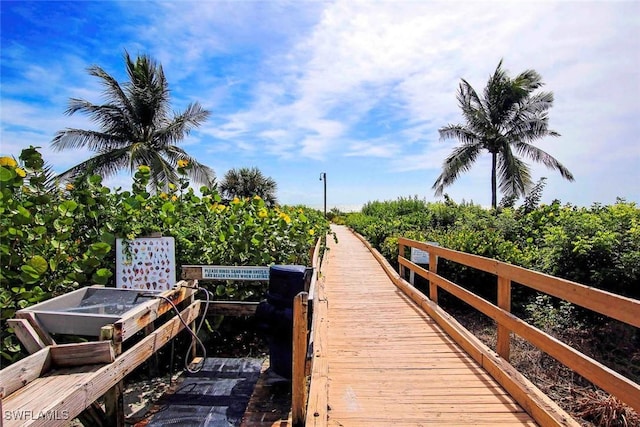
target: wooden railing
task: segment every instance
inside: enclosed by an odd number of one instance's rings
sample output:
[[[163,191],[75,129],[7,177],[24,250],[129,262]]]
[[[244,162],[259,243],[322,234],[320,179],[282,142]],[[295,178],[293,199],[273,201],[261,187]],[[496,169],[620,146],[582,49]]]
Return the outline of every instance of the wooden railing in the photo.
[[[326,299],[324,307],[319,299],[324,293],[319,278],[322,255],[321,250],[322,241],[318,239],[312,255],[312,263],[313,271],[308,293],[303,291],[294,298],[293,313],[292,393],[292,405],[291,410],[293,427],[303,426],[307,417],[307,409],[310,392],[309,378],[314,360],[314,343],[318,341],[317,337],[319,317],[326,313]],[[314,387],[313,380],[310,387]]]
[[[468,353],[482,364],[523,406],[539,405],[544,396],[528,396],[530,384],[521,378],[520,384],[510,384],[512,375],[498,372],[496,368],[515,370],[509,363],[511,334],[516,334],[591,382],[640,412],[640,385],[627,378],[510,313],[512,286],[524,286],[569,302],[635,327],[640,327],[640,301],[611,293],[495,260],[465,253],[405,238],[399,238],[399,274],[392,277],[396,284],[424,308]],[[461,326],[438,306],[438,289],[445,290],[494,320],[497,325],[497,336],[496,355],[485,352],[487,348]],[[497,277],[497,305],[488,301],[437,274],[438,257],[492,274]],[[429,281],[429,297],[425,296],[404,280],[406,268]],[[405,256],[407,248],[416,248],[427,252],[431,261],[428,270],[410,261]],[[553,414],[542,414],[538,421],[553,418]]]

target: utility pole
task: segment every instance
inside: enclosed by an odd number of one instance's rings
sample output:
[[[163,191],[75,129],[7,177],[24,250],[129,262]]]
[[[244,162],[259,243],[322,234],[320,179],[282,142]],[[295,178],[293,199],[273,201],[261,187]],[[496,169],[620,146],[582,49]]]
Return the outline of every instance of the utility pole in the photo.
[[[322,172],[320,175],[320,181],[324,181],[324,214],[325,220],[327,217],[327,189],[326,172]]]

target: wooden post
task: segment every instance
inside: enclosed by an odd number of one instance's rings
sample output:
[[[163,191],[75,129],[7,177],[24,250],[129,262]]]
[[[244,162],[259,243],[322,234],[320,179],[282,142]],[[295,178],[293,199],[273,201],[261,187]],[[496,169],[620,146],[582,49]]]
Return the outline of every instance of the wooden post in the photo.
[[[154,353],[147,362],[148,373],[150,377],[154,377],[158,376],[159,372],[159,360],[158,353]],[[155,331],[155,327],[153,322],[145,326],[144,329],[145,336],[151,335]]]
[[[195,342],[191,349],[191,357],[195,360],[197,356],[197,350],[198,346]],[[188,296],[189,305],[195,301],[195,290],[189,289],[187,291],[191,291],[189,297]],[[197,333],[197,324],[195,319],[189,326],[195,336]],[[189,285],[193,287],[198,287],[198,280],[193,280]],[[206,316],[207,313],[202,312],[201,315]],[[205,361],[201,362],[205,364]]]
[[[404,245],[401,243],[399,243],[399,249],[398,256],[401,257],[405,257],[405,251],[406,253],[405,245]],[[400,264],[399,265],[399,273],[400,277],[404,279],[405,277],[405,269],[404,265]]]
[[[429,281],[429,297],[434,303],[438,304],[438,287],[433,281]],[[437,274],[438,256],[431,253],[429,253],[429,271],[433,274]]]
[[[307,400],[308,396],[305,364],[306,364],[308,340],[308,294],[305,292],[301,292],[294,298],[293,311],[293,339],[292,370],[292,423],[294,427],[303,426],[305,421]]]
[[[120,380],[110,389],[104,394],[105,411],[106,419],[111,427],[124,427],[124,402],[123,398],[124,384],[122,380]],[[114,345],[114,349],[116,357],[120,355],[122,351],[122,331],[117,331],[114,325],[102,326],[100,333],[100,340],[111,340]]]
[[[508,312],[510,312],[511,306],[511,280],[502,276],[498,276],[497,302],[499,307]],[[496,351],[501,357],[507,361],[509,361],[510,355],[510,339],[511,331],[505,326],[498,323],[497,330],[497,340]]]

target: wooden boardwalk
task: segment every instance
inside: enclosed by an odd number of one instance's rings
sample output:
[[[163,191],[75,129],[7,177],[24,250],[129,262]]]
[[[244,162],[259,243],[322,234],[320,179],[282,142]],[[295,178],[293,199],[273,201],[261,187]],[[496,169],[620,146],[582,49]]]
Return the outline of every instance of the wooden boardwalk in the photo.
[[[328,426],[362,426],[487,425],[536,425],[530,416],[469,356],[427,315],[396,287],[363,243],[344,227],[334,227],[339,243],[329,242],[329,251],[323,265],[326,298],[328,302],[327,330],[328,398]]]

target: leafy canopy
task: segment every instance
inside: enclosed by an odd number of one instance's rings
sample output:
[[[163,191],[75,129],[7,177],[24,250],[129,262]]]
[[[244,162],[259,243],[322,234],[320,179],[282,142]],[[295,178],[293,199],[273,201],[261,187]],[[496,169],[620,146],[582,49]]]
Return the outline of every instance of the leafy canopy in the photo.
[[[86,149],[95,153],[92,157],[80,163],[59,175],[62,180],[72,180],[77,177],[97,174],[105,178],[111,176],[124,169],[133,174],[141,164],[151,167],[151,188],[159,186],[166,188],[168,184],[176,184],[179,179],[176,169],[179,161],[186,161],[192,166],[189,170],[189,177],[200,184],[209,185],[215,180],[213,170],[202,164],[177,145],[196,127],[203,123],[210,114],[196,102],[188,105],[183,113],[170,113],[170,92],[162,67],[145,54],[133,60],[126,51],[124,57],[129,81],[121,84],[97,65],[88,69],[89,74],[100,79],[104,89],[105,104],[95,104],[89,101],[75,98],[71,99],[66,114],[71,115],[77,112],[85,114],[98,126],[98,130],[89,130],[68,128],[56,133],[51,145],[57,150]]]
[[[536,162],[540,162],[551,169],[559,171],[563,178],[573,181],[573,176],[570,171],[551,155],[533,145],[534,141],[547,136],[559,136],[558,132],[548,129],[548,111],[553,105],[553,92],[535,92],[543,86],[542,77],[535,70],[527,70],[511,79],[504,69],[501,60],[494,73],[490,77],[481,97],[466,80],[462,79],[457,96],[465,124],[450,124],[439,129],[441,140],[457,139],[460,143],[444,161],[441,173],[432,186],[436,195],[442,195],[445,187],[453,184],[460,175],[470,169],[482,152],[488,151],[492,156],[491,176],[492,208],[497,207],[497,183],[505,197],[516,197],[525,196],[533,188],[530,167],[521,157],[526,157]]]

